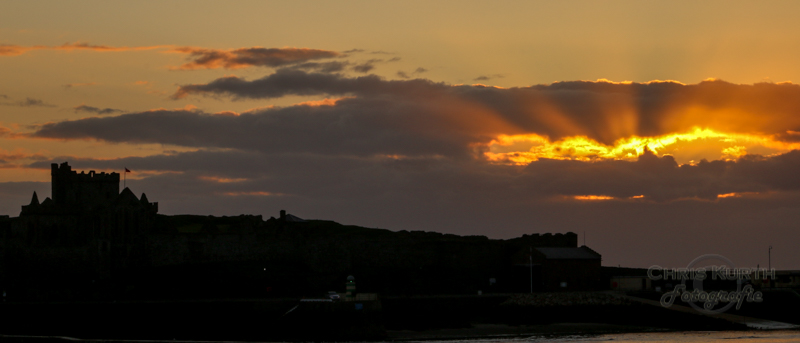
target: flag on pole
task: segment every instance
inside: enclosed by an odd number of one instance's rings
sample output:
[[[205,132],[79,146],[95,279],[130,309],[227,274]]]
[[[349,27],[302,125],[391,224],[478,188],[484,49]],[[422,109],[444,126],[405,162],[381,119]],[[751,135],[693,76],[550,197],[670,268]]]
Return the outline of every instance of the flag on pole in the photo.
[[[125,168],[125,172],[127,173],[128,172],[132,172],[127,168]]]

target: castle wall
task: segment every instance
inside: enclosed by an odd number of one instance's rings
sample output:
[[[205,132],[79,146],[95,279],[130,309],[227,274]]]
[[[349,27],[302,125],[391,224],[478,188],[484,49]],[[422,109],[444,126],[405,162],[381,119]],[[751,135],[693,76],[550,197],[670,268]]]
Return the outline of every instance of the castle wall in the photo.
[[[75,171],[65,162],[60,165],[53,163],[51,166],[51,177],[52,199],[56,206],[71,207],[90,210],[106,203],[112,200],[120,193],[119,188],[120,175],[117,173],[95,173],[93,170],[88,173],[82,172],[79,174]]]

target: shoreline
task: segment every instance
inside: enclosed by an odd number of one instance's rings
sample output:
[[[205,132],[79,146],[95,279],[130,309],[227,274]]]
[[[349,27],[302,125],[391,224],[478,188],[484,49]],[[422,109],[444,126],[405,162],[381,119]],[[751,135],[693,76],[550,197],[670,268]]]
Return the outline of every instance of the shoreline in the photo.
[[[564,322],[558,323],[535,325],[520,325],[516,326],[505,324],[476,324],[469,328],[434,329],[417,331],[411,330],[387,330],[386,341],[424,341],[447,340],[467,340],[501,338],[512,338],[540,336],[544,337],[577,336],[587,336],[607,334],[634,333],[661,332],[674,332],[678,330],[649,327],[600,323],[576,323]]]
[[[470,328],[446,329],[437,329],[417,331],[407,330],[389,330],[385,338],[369,342],[397,342],[482,340],[535,337],[545,339],[557,339],[571,337],[587,337],[618,334],[674,334],[681,333],[698,335],[703,334],[765,333],[800,332],[798,329],[782,330],[761,330],[757,329],[739,330],[678,330],[650,327],[596,323],[573,323],[566,322],[541,325],[524,325],[516,326],[501,324],[476,324]],[[107,343],[116,342],[179,343],[220,343],[287,342],[282,340],[233,340],[171,339],[146,339],[84,338],[61,335],[14,335],[0,334],[0,339],[4,342],[78,342]]]
[[[44,338],[73,337],[83,341],[101,342],[108,341],[231,341],[266,342],[293,341],[407,341],[497,339],[517,337],[554,337],[558,336],[672,332],[704,332],[764,331],[748,329],[745,325],[688,311],[680,311],[617,298],[603,292],[580,292],[485,296],[386,297],[382,301],[362,302],[356,308],[350,302],[330,303],[308,303],[287,315],[287,310],[298,304],[289,298],[271,301],[245,300],[234,301],[138,302],[75,304],[19,304],[5,303],[0,306],[1,313],[14,315],[0,337],[37,337],[36,342]],[[173,320],[178,317],[182,318],[181,323]]]

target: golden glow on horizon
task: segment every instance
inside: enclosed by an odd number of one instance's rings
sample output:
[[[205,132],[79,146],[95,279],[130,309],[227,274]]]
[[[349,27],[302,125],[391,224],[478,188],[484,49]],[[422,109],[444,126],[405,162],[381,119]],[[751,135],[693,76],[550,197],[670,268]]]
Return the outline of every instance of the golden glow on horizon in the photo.
[[[282,196],[285,194],[279,193],[260,191],[252,191],[250,192],[227,192],[221,193],[222,195],[229,196]]]
[[[199,176],[201,177],[197,177],[202,180],[220,183],[231,183],[247,181],[249,180],[245,178],[228,178],[212,176]]]
[[[733,193],[720,194],[716,196],[719,198],[723,198],[740,197],[748,195],[756,195],[760,193],[758,192],[731,192]]]
[[[525,165],[543,158],[550,159],[587,161],[604,160],[632,160],[643,154],[646,148],[659,155],[672,154],[680,164],[704,158],[710,160],[723,159],[730,160],[738,158],[748,153],[771,154],[781,153],[800,148],[800,143],[779,141],[770,136],[765,135],[734,133],[725,133],[709,129],[694,128],[694,130],[686,133],[675,133],[652,137],[642,137],[634,136],[617,140],[613,145],[605,145],[585,136],[573,136],[552,142],[545,136],[534,134],[510,135],[501,135],[488,143],[488,151],[483,153],[484,157],[491,162],[507,164]]]
[[[588,201],[597,200],[611,200],[616,198],[610,196],[594,195],[580,195],[578,196],[574,196],[573,198],[577,200],[590,200]]]
[[[491,85],[479,83],[472,83],[474,84],[469,84],[470,86],[477,87],[491,88],[498,89],[507,89],[509,88],[493,85]],[[467,84],[454,84],[453,87],[465,86]]]
[[[616,197],[604,195],[575,195],[577,196],[565,197],[570,200],[587,201],[592,201],[615,200],[633,200],[640,199],[647,200],[644,195],[640,195],[629,197]],[[732,193],[718,194],[717,197],[718,199],[729,198],[738,198],[749,195],[758,195],[760,192],[730,192]],[[688,199],[699,200],[704,200],[694,197],[689,198],[680,198],[684,200]]]
[[[218,112],[211,114],[214,116],[226,116],[235,117],[240,115],[239,113],[232,111],[220,111],[222,112]]]
[[[345,97],[337,98],[327,98],[320,100],[316,100],[301,102],[296,104],[295,106],[308,106],[312,107],[327,106],[334,106],[339,101],[346,99],[352,99],[356,97],[350,96]]]
[[[637,82],[628,80],[620,81],[615,81],[608,79],[604,78],[600,78],[593,81],[589,80],[578,80],[583,82],[602,83],[606,83],[620,85],[630,85],[635,83],[648,85],[647,84],[669,83],[673,83],[681,85],[686,85],[685,83],[675,80],[668,79],[666,80],[660,80],[656,79],[647,81]],[[556,84],[560,82],[575,82],[573,81],[558,81],[553,83]],[[703,81],[714,81],[713,77],[712,79],[707,79]]]
[[[620,198],[611,196],[601,195],[578,195],[576,196],[572,196],[571,199],[583,201],[587,201],[608,200],[623,200],[638,199],[642,199],[646,196],[640,195],[624,198]]]

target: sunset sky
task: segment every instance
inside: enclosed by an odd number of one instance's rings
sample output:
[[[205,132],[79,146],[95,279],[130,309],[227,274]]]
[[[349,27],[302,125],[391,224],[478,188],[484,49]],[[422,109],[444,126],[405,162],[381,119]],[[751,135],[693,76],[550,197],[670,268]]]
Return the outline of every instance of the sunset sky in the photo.
[[[755,2],[719,1],[500,1],[373,1],[108,2],[6,1],[0,3],[0,214],[16,216],[35,190],[41,199],[50,196],[50,163],[69,161],[74,169],[119,172],[128,167],[127,185],[138,195],[144,192],[163,214],[276,215],[281,208],[299,217],[394,230],[417,230],[505,238],[535,233],[572,231],[603,256],[603,265],[682,267],[701,254],[722,254],[742,267],[767,266],[767,249],[772,244],[772,267],[800,270],[800,94],[800,3],[792,1]]]

